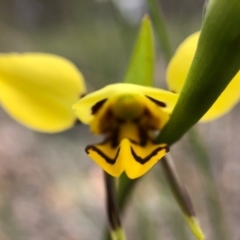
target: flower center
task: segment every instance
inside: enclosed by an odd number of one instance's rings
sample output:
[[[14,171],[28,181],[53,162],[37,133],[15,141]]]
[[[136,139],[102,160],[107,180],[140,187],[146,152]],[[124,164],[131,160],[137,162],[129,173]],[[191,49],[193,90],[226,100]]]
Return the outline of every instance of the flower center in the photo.
[[[123,95],[119,97],[118,97],[112,108],[113,114],[118,118],[124,119],[126,120],[130,120],[138,118],[143,114],[144,108],[143,104],[142,104],[136,96],[132,95]]]

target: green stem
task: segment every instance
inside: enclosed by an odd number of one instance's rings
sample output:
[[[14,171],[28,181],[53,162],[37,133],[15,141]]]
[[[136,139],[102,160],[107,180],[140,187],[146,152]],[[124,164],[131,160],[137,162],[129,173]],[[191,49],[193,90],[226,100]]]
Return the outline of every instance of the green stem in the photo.
[[[177,172],[173,161],[169,154],[163,158],[160,162],[162,165],[168,184],[169,184],[173,194],[179,205],[182,211],[184,217],[189,227],[193,233],[195,237],[199,240],[203,240],[204,239],[204,235],[199,225],[198,220],[195,213],[192,202],[188,193],[181,181],[181,180]]]
[[[165,175],[172,191],[181,209],[184,213],[185,214],[189,216],[196,216],[191,200],[188,193],[182,183],[177,172],[172,159],[168,153],[160,162],[160,164],[162,164]]]
[[[211,162],[203,142],[196,129],[194,128],[189,131],[188,135],[190,144],[192,149],[195,156],[193,159],[198,168],[201,172],[201,183],[203,187],[206,201],[208,209],[209,217],[215,237],[214,239],[226,240],[230,239],[228,229],[225,220],[224,214],[216,184],[214,176],[212,169]]]
[[[126,206],[128,200],[131,195],[132,192],[135,186],[139,181],[139,179],[137,179],[133,180],[128,178],[125,172],[121,175],[118,189],[118,200],[120,211],[123,212]]]
[[[116,198],[116,194],[115,179],[107,173],[105,171],[104,174],[105,185],[106,195],[106,202],[107,214],[109,225],[109,234],[108,232],[107,237],[108,239],[117,240],[126,240],[125,234],[123,229],[121,225],[120,215]]]
[[[168,35],[166,26],[164,18],[160,4],[155,0],[147,0],[148,4],[153,20],[153,24],[155,25],[156,33],[162,48],[166,62],[169,62],[172,56],[172,51],[169,37]]]

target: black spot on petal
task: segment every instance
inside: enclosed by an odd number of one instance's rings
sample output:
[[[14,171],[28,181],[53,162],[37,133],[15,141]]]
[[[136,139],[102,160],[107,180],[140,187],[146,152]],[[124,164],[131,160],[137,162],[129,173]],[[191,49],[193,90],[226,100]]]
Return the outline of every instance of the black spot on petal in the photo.
[[[93,116],[95,114],[96,114],[106,101],[108,99],[104,99],[100,101],[99,101],[94,105],[93,105],[91,109],[92,111]]]
[[[167,106],[166,103],[165,103],[161,101],[159,101],[151,97],[147,96],[146,95],[147,98],[156,104],[161,107],[166,107]]]

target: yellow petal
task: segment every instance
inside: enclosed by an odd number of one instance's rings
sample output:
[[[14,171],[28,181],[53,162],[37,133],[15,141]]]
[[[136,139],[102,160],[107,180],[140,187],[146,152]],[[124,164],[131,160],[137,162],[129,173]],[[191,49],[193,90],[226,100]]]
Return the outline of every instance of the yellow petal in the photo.
[[[105,87],[86,96],[73,105],[73,109],[75,110],[78,117],[83,123],[88,124],[92,121],[94,115],[92,109],[97,106],[102,102],[107,99],[111,99],[115,95],[121,96],[121,94],[142,94],[142,96],[147,96],[153,99],[166,105],[162,110],[171,113],[177,101],[178,95],[165,90],[155,88],[142,86],[133,84],[123,83],[116,84],[112,84]],[[101,105],[99,108],[100,109]]]
[[[93,145],[89,145],[86,149],[86,151],[89,157],[93,160],[105,171],[109,174],[115,177],[119,177],[123,171],[124,169],[123,156],[120,154],[121,148],[119,145],[116,147],[112,147],[110,141],[106,141],[106,142],[99,144]]]
[[[154,144],[149,141],[146,146],[141,146],[138,144],[133,143],[135,142],[131,142],[127,139],[123,139],[121,142],[121,148],[120,153],[124,156],[124,168],[128,177],[131,179],[134,179],[140,177],[150,170],[163,156],[165,156],[168,151],[168,147],[164,144]]]
[[[95,134],[99,134],[108,132],[117,127],[115,126],[119,124],[117,119],[121,119],[126,121],[138,121],[139,124],[142,123],[147,127],[153,129],[161,129],[169,119],[169,113],[165,112],[165,106],[159,107],[159,102],[155,99],[146,96],[138,92],[128,93],[124,92],[124,93],[115,95],[106,100],[105,98],[94,105],[94,117],[90,123],[90,130]],[[99,107],[97,113],[95,106]],[[130,130],[126,132],[131,132]]]
[[[167,69],[167,82],[169,90],[173,92],[180,93],[182,88],[189,69],[195,53],[200,32],[196,32],[188,37],[189,38],[185,39],[183,43],[179,46],[170,62]]]
[[[167,73],[167,82],[170,90],[177,93],[180,93],[195,53],[200,32],[196,32],[187,38],[179,47],[176,52],[174,56],[171,60],[168,66]],[[200,121],[209,121],[219,117],[223,115],[233,108],[240,99],[240,71],[233,79],[222,93],[217,100]]]
[[[77,101],[82,94],[85,93],[85,86],[83,76],[71,62],[61,57],[55,55],[40,53],[27,53],[23,54],[0,54],[0,99],[1,105],[9,114],[9,115],[22,124],[37,131],[52,133],[62,131],[70,127],[74,124],[75,118],[74,113],[71,108],[72,104]]]

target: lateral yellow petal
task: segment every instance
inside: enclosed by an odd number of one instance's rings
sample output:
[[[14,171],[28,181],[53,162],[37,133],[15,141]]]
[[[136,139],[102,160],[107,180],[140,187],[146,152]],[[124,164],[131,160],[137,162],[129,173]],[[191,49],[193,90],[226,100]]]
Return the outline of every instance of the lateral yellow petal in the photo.
[[[113,147],[112,147],[110,142],[108,141],[103,143],[94,145],[89,145],[86,149],[86,151],[89,157],[93,160],[106,172],[114,177],[119,177],[123,171],[124,170],[123,166],[122,155],[120,154],[121,148],[121,146]]]
[[[167,82],[170,90],[177,93],[180,93],[184,83],[186,77],[194,56],[196,49],[199,36],[200,32],[196,32],[188,37],[178,48],[175,54],[171,60],[168,66],[167,73]],[[233,79],[222,93],[217,100],[203,117],[200,121],[202,122],[207,121],[213,120],[223,115],[232,109],[240,99],[240,72],[233,78]]]
[[[196,32],[184,40],[177,49],[174,55],[170,61],[168,65],[167,72],[167,82],[169,90],[176,93],[180,93],[191,64],[196,50],[198,40],[200,32]]]
[[[90,131],[95,134],[100,134],[105,133],[107,129],[111,126],[113,122],[109,118],[106,114],[110,106],[110,102],[111,103],[108,99],[104,99],[100,101],[95,105],[94,106],[91,111],[92,112],[91,117],[92,115],[92,119],[90,123]],[[93,117],[94,114],[94,119]],[[85,116],[87,116],[86,114]]]
[[[238,72],[229,84],[216,101],[212,106],[202,118],[199,122],[204,122],[213,120],[219,117],[220,117],[230,111],[238,102],[240,98],[240,72]]]
[[[60,132],[69,128],[74,124],[76,118],[71,108],[72,104],[77,101],[82,94],[85,93],[85,86],[83,76],[71,62],[61,57],[55,55],[40,53],[27,53],[23,54],[0,54],[0,99],[1,105],[9,114],[9,115],[22,124],[34,130],[50,133]]]
[[[124,168],[128,177],[131,179],[134,179],[140,177],[150,170],[163,156],[165,156],[168,151],[168,147],[164,144],[154,144],[149,141],[146,146],[141,146],[132,142],[131,142],[127,139],[123,139],[121,142],[121,152],[122,156],[126,156],[124,158]]]
[[[75,112],[76,115],[80,120],[82,122],[85,124],[89,124],[92,120],[94,116],[94,115],[101,107],[104,100],[108,99],[108,98],[111,93],[108,88],[109,87],[105,87],[101,89],[92,93],[88,94],[85,96],[72,106],[72,108]]]

